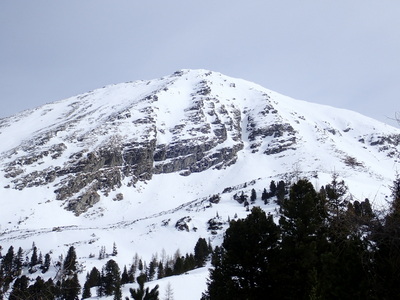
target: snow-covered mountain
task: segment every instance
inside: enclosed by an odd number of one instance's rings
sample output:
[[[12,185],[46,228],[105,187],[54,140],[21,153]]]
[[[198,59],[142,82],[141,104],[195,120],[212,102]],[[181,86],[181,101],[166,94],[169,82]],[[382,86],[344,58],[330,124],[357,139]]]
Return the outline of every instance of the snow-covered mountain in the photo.
[[[27,249],[35,242],[44,252],[66,253],[68,245],[76,246],[79,258],[89,269],[100,262],[92,257],[104,246],[111,249],[114,241],[120,250],[116,261],[126,264],[136,252],[148,259],[155,253],[165,252],[172,255],[178,248],[181,253],[192,252],[198,237],[210,238],[214,244],[220,243],[228,218],[244,217],[247,213],[244,207],[233,199],[233,195],[243,191],[249,194],[251,189],[255,189],[258,195],[274,180],[292,181],[305,176],[318,187],[329,182],[334,171],[346,182],[355,200],[369,198],[372,204],[379,205],[384,202],[399,166],[400,142],[400,130],[354,112],[292,99],[249,82],[206,70],[183,70],[159,79],[117,84],[53,103],[0,120],[0,244],[5,250],[10,245]],[[198,284],[183,284],[194,290],[193,299],[198,299],[205,286],[206,268],[173,280],[184,282],[193,277]],[[259,198],[254,204],[274,213],[275,205],[264,205]],[[210,229],[209,221],[217,218],[219,226]]]

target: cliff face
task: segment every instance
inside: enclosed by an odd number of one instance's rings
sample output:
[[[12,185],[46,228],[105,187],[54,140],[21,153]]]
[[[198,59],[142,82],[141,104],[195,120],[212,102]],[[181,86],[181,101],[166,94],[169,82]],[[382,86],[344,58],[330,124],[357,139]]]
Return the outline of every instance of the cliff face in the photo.
[[[335,128],[326,120],[311,120],[307,113],[312,114],[313,107],[307,107],[306,102],[292,102],[254,84],[207,71],[195,71],[185,70],[157,80],[126,83],[110,86],[82,95],[53,103],[0,121],[0,133],[5,141],[1,150],[2,175],[5,188],[21,190],[37,186],[46,186],[54,192],[55,199],[62,201],[65,208],[79,215],[93,206],[104,196],[124,185],[135,187],[138,181],[149,181],[156,175],[177,172],[183,176],[212,169],[224,169],[236,163],[240,151],[255,155],[268,155],[276,159],[280,158],[286,153],[299,153],[298,161],[306,153],[310,140],[314,144],[330,143],[332,151],[343,157],[343,164],[355,155],[343,152],[337,144],[338,139],[351,141],[359,145],[367,143],[397,159],[399,151],[399,136],[397,132],[385,134],[368,131],[361,132],[343,117],[341,128]],[[321,160],[315,153],[309,153],[316,161]],[[354,167],[366,166],[362,162]],[[12,140],[16,134],[20,138]]]

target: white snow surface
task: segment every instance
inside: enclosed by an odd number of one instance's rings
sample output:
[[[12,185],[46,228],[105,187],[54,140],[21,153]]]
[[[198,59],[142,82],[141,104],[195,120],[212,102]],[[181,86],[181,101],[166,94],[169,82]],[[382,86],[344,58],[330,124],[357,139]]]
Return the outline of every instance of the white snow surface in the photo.
[[[118,248],[118,255],[114,257],[121,269],[132,262],[135,252],[148,262],[155,253],[160,257],[163,252],[172,257],[178,248],[181,254],[192,253],[198,237],[210,238],[214,246],[222,243],[223,229],[212,235],[207,228],[207,221],[218,215],[226,228],[229,219],[245,217],[248,213],[243,206],[233,200],[233,194],[243,191],[248,194],[253,187],[259,198],[254,204],[277,216],[276,206],[272,204],[264,205],[260,199],[263,188],[268,189],[271,180],[294,180],[300,177],[308,177],[317,189],[330,182],[333,172],[337,172],[340,179],[344,179],[354,200],[368,198],[377,208],[385,204],[385,199],[390,193],[389,188],[399,167],[400,146],[373,142],[380,141],[382,136],[400,136],[400,130],[354,112],[292,99],[249,82],[205,70],[183,70],[169,76],[149,81],[130,82],[108,86],[85,94],[52,103],[0,120],[0,244],[5,252],[10,245],[23,248],[28,254],[33,241],[43,254],[52,251],[52,259],[65,254],[72,244],[76,249],[79,261],[85,268],[80,275],[82,287],[87,273],[95,265],[99,270],[107,261],[96,258],[103,245],[110,254],[114,241]],[[63,208],[63,202],[55,200],[54,189],[58,180],[47,185],[18,190],[11,187],[13,178],[4,178],[6,165],[13,159],[31,154],[32,143],[45,132],[54,131],[46,147],[63,142],[68,147],[56,164],[66,164],[70,155],[86,147],[98,147],[117,135],[122,140],[144,140],[144,132],[150,132],[160,144],[191,138],[196,125],[189,117],[193,94],[203,82],[207,82],[214,107],[232,112],[234,108],[242,112],[242,139],[244,144],[235,164],[220,170],[212,169],[186,176],[175,173],[153,175],[151,180],[138,182],[134,187],[128,185],[128,178],[121,187],[102,197],[97,204],[79,217]],[[243,116],[250,116],[258,128],[277,122],[290,124],[296,132],[296,148],[271,155],[263,154],[278,138],[267,137],[257,141],[257,151],[253,153],[246,129],[249,119]],[[208,268],[204,267],[180,276],[175,276],[147,283],[151,288],[159,283],[161,299],[168,281],[172,285],[175,300],[199,299],[206,286]],[[26,171],[42,170],[55,164],[53,158],[45,157],[35,163],[24,167]],[[178,231],[175,227],[177,220],[190,216],[189,231]],[[156,128],[131,122],[149,116],[155,120]],[[76,138],[87,133],[92,137],[90,144],[80,144]],[[177,136],[169,130],[179,124],[187,125]],[[213,194],[220,194],[221,202],[210,205],[208,200]],[[345,156],[355,158],[360,164],[353,166],[344,163]],[[276,112],[262,115],[267,104]],[[109,118],[125,114],[133,115],[127,122],[124,118]],[[131,284],[123,287],[123,297],[128,296]],[[228,134],[225,146],[234,143],[234,137]],[[119,192],[125,196],[122,201],[112,201]],[[213,115],[205,115],[206,120],[212,123]],[[228,187],[234,187],[232,192],[221,193]],[[158,99],[148,98],[156,93]]]

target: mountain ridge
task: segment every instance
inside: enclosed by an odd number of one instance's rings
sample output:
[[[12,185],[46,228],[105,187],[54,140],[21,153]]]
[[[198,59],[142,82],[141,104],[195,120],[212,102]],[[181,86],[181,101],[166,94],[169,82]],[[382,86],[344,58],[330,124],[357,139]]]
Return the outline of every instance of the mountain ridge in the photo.
[[[99,201],[99,189],[107,196],[112,190],[121,186],[121,181],[128,176],[131,180],[130,185],[134,185],[139,180],[150,180],[154,174],[177,172],[187,176],[194,172],[200,172],[210,168],[224,168],[235,162],[239,151],[262,152],[267,155],[275,155],[290,150],[309,150],[304,155],[313,155],[315,160],[321,160],[305,145],[312,142],[323,151],[321,144],[330,143],[330,151],[341,153],[344,164],[351,164],[355,167],[362,167],[366,162],[357,162],[356,156],[340,149],[336,138],[351,135],[340,140],[346,143],[357,137],[358,142],[379,146],[378,151],[385,151],[392,157],[398,156],[399,135],[396,129],[349,111],[292,99],[266,89],[252,83],[204,70],[181,70],[167,77],[150,81],[141,81],[112,85],[37,108],[9,118],[2,119],[0,123],[0,134],[6,142],[0,150],[4,176],[13,180],[4,186],[20,190],[27,187],[48,185],[60,179],[54,186],[57,201],[71,199],[67,208],[79,215]],[[333,114],[333,119],[314,120],[305,114],[304,106],[306,111],[323,112],[323,118]],[[19,131],[20,139],[10,138],[16,132],[7,128],[12,123],[27,132]],[[368,127],[367,135],[357,131],[358,137],[353,133],[359,126]],[[314,124],[314,132],[308,129]],[[108,177],[106,181],[101,182],[102,177]],[[300,126],[306,124],[307,130]],[[361,119],[363,124],[357,124]]]
[[[0,243],[5,248],[9,245],[29,247],[33,240],[45,251],[63,253],[65,245],[76,245],[87,267],[98,264],[89,257],[104,245],[111,247],[112,241],[117,243],[121,257],[129,257],[132,250],[150,255],[148,251],[173,253],[177,249],[189,253],[199,237],[209,237],[215,246],[221,242],[223,230],[234,216],[243,217],[248,213],[243,205],[234,200],[234,195],[255,189],[259,196],[272,180],[290,182],[306,176],[316,187],[329,183],[332,173],[338,173],[348,184],[354,200],[370,199],[373,205],[383,205],[398,167],[400,150],[400,130],[352,111],[296,100],[264,88],[256,84],[206,70],[182,70],[158,79],[117,84],[49,104],[0,120],[0,175],[1,203],[3,208],[0,212]],[[277,215],[275,203],[265,205],[258,199],[254,205],[260,205],[268,212]],[[208,223],[217,217],[220,224],[214,231]]]

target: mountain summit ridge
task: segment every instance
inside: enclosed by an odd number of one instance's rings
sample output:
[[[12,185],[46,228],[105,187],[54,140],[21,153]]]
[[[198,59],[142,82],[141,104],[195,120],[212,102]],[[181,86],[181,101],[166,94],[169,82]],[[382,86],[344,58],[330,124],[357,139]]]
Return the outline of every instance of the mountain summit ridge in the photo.
[[[356,177],[353,181],[361,190],[371,182],[378,181],[387,190],[397,168],[399,155],[400,130],[354,112],[293,99],[244,80],[230,77],[212,71],[186,69],[158,79],[116,84],[52,103],[0,120],[0,138],[4,141],[0,147],[0,181],[3,194],[20,200],[20,204],[3,213],[11,215],[21,208],[28,195],[39,195],[44,199],[32,201],[59,211],[60,206],[79,216],[101,215],[100,211],[107,208],[108,203],[127,202],[141,194],[153,194],[149,190],[152,183],[161,181],[169,175],[175,178],[176,185],[187,184],[196,190],[196,198],[188,194],[188,190],[172,188],[177,197],[190,201],[222,192],[225,188],[262,178],[290,180],[294,175],[323,179],[336,170],[345,178]],[[214,186],[201,187],[210,177],[215,179]],[[31,217],[25,216],[18,227],[29,223]],[[378,191],[367,190],[362,193],[369,197]],[[170,211],[182,203],[163,206]],[[367,182],[359,184],[358,180],[365,177]],[[60,224],[49,220],[54,227]],[[170,190],[165,196],[172,197]]]

